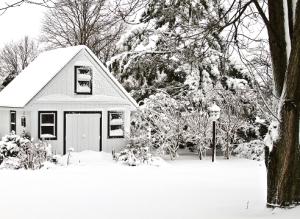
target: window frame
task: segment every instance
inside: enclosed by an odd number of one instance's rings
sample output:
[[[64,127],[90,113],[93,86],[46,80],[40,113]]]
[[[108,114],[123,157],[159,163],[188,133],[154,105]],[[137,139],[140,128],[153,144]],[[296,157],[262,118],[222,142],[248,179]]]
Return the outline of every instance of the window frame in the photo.
[[[21,127],[26,128],[26,124],[27,126],[26,122],[27,124],[26,118],[27,117],[23,115],[22,117],[21,115]]]
[[[10,134],[13,130],[14,131],[16,135],[17,125],[17,115],[15,110],[10,110],[10,120],[9,120]],[[14,123],[12,121],[12,113],[14,113],[15,114]],[[12,129],[12,124],[14,124],[15,128],[15,130]]]
[[[108,130],[107,128],[108,137],[109,139],[116,138],[125,138],[125,112],[123,111],[108,111]],[[111,118],[111,114],[113,114],[114,113],[120,113],[122,114],[123,122],[123,135],[113,136],[111,136],[111,123],[110,125]]]
[[[75,94],[86,95],[92,95],[93,93],[93,74],[92,67],[90,66],[74,66],[74,92]],[[81,92],[77,91],[78,87],[77,86],[78,81],[77,76],[77,70],[80,68],[89,68],[91,73],[91,79],[89,83],[90,83],[90,92]]]
[[[57,111],[38,111],[38,137],[39,139],[50,140],[57,140]],[[45,114],[53,114],[54,116],[54,123],[53,125],[54,129],[54,133],[55,137],[42,138],[41,135],[42,135],[41,133],[42,129],[41,129],[43,125],[42,124],[42,115]]]

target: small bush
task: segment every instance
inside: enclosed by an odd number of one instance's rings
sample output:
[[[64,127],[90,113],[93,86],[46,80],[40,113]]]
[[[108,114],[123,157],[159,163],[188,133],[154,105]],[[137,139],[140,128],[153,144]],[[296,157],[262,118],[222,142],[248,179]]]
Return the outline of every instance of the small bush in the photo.
[[[51,159],[51,146],[45,142],[41,141],[37,143],[33,143],[32,141],[27,138],[16,135],[13,132],[12,134],[4,136],[0,142],[0,164],[2,168],[7,168],[18,169],[22,168],[29,169],[38,169],[42,167],[44,162]]]
[[[151,143],[150,136],[150,130],[148,129],[148,125],[146,120],[144,120],[143,114],[139,113],[135,115],[132,121],[131,126],[130,136],[127,134],[126,136],[128,143],[118,154],[113,151],[113,159],[124,164],[131,166],[136,166],[142,164],[152,164],[155,158],[151,155],[150,150]]]
[[[19,152],[20,147],[19,149],[18,142],[20,141],[20,137],[12,133],[12,134],[4,136],[0,142],[0,156],[4,158],[3,159],[7,157],[16,157]]]
[[[233,152],[239,157],[253,160],[257,160],[260,161],[264,159],[264,148],[265,146],[263,141],[259,140],[254,140],[247,143],[243,143],[238,145],[238,146]]]
[[[135,145],[131,143],[130,143],[125,147],[118,153],[115,153],[113,150],[113,159],[117,161],[130,166],[136,166],[142,164],[152,164],[154,161],[153,157],[151,153],[149,153],[149,147],[145,147],[137,145]]]

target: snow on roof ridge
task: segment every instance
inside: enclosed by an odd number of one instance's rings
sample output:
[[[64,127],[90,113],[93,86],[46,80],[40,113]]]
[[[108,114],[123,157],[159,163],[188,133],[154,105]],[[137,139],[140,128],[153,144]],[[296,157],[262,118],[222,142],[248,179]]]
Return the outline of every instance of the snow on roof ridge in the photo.
[[[43,52],[36,57],[24,70],[17,75],[15,79],[10,82],[0,93],[0,107],[14,107],[18,108],[23,107],[61,70],[71,59],[83,49],[85,49],[88,47],[81,45],[75,46],[63,48],[59,48]],[[55,65],[51,64],[51,63],[56,63]],[[50,64],[49,60],[52,60]]]

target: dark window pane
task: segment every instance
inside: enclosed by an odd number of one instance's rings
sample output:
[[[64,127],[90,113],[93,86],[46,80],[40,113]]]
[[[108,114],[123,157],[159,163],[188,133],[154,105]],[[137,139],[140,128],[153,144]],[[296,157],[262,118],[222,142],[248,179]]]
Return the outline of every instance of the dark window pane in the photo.
[[[11,131],[17,132],[16,131],[16,125],[15,124],[11,124],[10,127]]]
[[[90,70],[91,69],[87,68],[83,67],[85,68],[80,68],[79,71],[80,74],[88,74],[89,73],[90,75]]]
[[[90,81],[78,81],[79,88],[80,87],[90,87]]]
[[[41,118],[42,122],[40,123],[44,124],[42,123],[47,123],[54,124],[54,116],[55,118],[54,114],[41,114]]]
[[[116,119],[122,119],[122,113],[111,113],[111,120]]]
[[[10,116],[11,120],[11,122],[15,123],[16,121],[16,113],[15,112],[11,112]]]
[[[48,135],[53,135],[54,136],[55,135],[54,130],[54,126],[41,126],[41,135],[50,134]]]
[[[110,127],[110,131],[108,132],[110,132],[110,136],[113,137],[120,137],[124,136],[124,127],[119,125],[114,125]]]
[[[123,125],[111,125],[111,130],[113,130],[122,129],[123,131]]]

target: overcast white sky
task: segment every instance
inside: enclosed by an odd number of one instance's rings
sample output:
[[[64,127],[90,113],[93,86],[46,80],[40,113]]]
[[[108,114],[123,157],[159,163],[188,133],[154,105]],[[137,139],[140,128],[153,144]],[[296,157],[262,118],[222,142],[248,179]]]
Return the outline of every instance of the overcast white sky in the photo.
[[[41,25],[41,21],[43,17],[43,14],[46,10],[46,8],[40,6],[24,4],[24,5],[7,10],[4,14],[0,16],[0,29],[1,27],[0,36],[0,49],[4,44],[13,40],[18,40],[22,38],[26,35],[33,37],[38,37],[40,31]],[[4,0],[0,0],[1,2]]]

